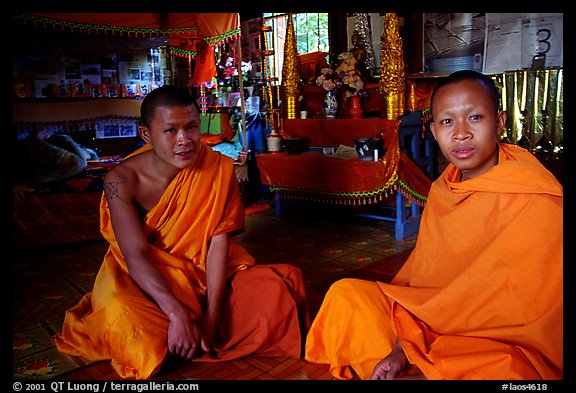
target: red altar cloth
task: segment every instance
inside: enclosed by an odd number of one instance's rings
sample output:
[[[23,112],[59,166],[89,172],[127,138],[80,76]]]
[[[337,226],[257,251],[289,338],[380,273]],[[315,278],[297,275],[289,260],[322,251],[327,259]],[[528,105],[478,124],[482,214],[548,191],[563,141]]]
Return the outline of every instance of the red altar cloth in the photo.
[[[282,134],[285,137],[304,137],[309,139],[310,146],[336,146],[341,145],[350,146],[354,146],[354,139],[359,138],[381,136],[384,140],[384,146],[387,147],[392,139],[398,139],[398,133],[399,122],[396,120],[391,120],[380,118],[352,119],[336,119],[315,118],[311,119],[295,119],[285,120],[283,125]]]
[[[262,183],[270,186],[272,191],[278,191],[281,198],[291,198],[338,204],[358,204],[375,203],[386,197],[396,189],[409,199],[422,206],[425,202],[432,181],[405,155],[400,150],[398,140],[399,122],[383,119],[366,119],[358,120],[336,119],[285,120],[284,136],[292,136],[309,137],[311,146],[332,146],[340,144],[353,146],[353,138],[382,135],[387,152],[379,161],[362,161],[358,159],[341,159],[325,156],[319,152],[305,152],[301,154],[292,155],[285,153],[261,154],[255,157],[261,175]]]

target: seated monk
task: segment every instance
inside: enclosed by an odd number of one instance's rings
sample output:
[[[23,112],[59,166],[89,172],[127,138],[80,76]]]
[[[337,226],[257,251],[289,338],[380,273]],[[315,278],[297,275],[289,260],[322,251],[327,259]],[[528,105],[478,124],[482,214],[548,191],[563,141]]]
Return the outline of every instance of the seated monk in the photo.
[[[348,278],[335,282],[328,291],[307,336],[305,359],[311,362],[329,364],[331,374],[338,379],[364,379],[387,380],[397,379],[472,380],[550,380],[563,378],[563,188],[554,176],[528,151],[517,146],[498,142],[506,121],[506,112],[499,112],[499,93],[490,77],[471,71],[459,71],[440,81],[431,98],[432,131],[441,151],[451,163],[432,185],[423,213],[416,245],[410,256],[390,283]]]
[[[101,233],[110,244],[91,291],[66,313],[62,331],[54,336],[54,342],[60,351],[92,361],[109,360],[120,378],[147,379],[158,373],[164,365],[182,361],[215,362],[237,359],[251,354],[300,358],[309,322],[301,271],[292,265],[282,264],[256,265],[253,257],[243,248],[232,241],[232,235],[244,227],[244,213],[232,160],[200,142],[199,111],[192,96],[184,89],[167,85],[151,91],[142,102],[139,135],[147,143],[106,174],[100,212]]]

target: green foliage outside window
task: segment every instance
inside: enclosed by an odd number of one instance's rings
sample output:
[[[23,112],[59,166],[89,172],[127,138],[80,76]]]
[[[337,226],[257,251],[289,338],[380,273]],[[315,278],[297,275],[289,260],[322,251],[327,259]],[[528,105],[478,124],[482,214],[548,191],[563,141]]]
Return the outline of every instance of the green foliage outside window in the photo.
[[[297,50],[299,54],[303,54],[318,51],[329,52],[328,13],[299,13],[293,15],[294,28],[297,42]],[[263,13],[263,17],[267,18],[286,14],[272,13]]]

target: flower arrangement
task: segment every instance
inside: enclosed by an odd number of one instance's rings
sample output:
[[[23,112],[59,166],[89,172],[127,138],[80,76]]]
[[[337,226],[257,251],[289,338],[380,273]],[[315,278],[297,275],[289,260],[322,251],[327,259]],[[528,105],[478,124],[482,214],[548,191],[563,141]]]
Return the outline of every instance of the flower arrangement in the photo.
[[[219,75],[220,85],[237,87],[239,74],[238,73],[237,63],[233,57],[229,55],[225,60],[217,65],[217,70]],[[250,84],[250,80],[249,75],[252,69],[252,65],[250,61],[247,62],[243,61],[241,62],[242,80],[246,87],[246,85]]]
[[[316,80],[316,84],[321,87],[326,91],[331,91],[342,87],[346,89],[345,94],[348,97],[361,94],[364,87],[364,83],[359,72],[355,68],[356,60],[351,52],[343,52],[337,57],[340,61],[335,70],[327,67],[321,69],[321,74]]]
[[[332,91],[336,89],[343,84],[337,80],[336,75],[332,69],[327,67],[321,69],[321,74],[316,80],[316,84],[321,87],[326,91]]]
[[[354,56],[351,52],[343,52],[338,57],[340,62],[336,70],[343,84],[346,88],[346,97],[348,97],[360,94],[364,87],[364,83],[359,72],[357,70],[355,66],[357,62]]]

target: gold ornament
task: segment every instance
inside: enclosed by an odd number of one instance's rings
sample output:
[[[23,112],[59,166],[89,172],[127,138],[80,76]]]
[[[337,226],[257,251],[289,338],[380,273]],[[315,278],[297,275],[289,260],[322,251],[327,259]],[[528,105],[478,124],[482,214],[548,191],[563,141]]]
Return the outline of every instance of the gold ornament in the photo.
[[[359,33],[361,37],[361,45],[365,50],[366,52],[365,67],[371,77],[373,75],[376,67],[375,62],[374,50],[372,44],[372,37],[369,20],[369,13],[356,13],[355,24],[355,28]]]
[[[286,31],[286,38],[284,48],[284,61],[282,71],[282,83],[284,94],[283,104],[285,107],[285,115],[287,119],[296,119],[298,98],[300,91],[300,72],[297,48],[293,22],[292,18],[292,14],[288,14],[288,19]]]
[[[406,83],[402,40],[399,33],[399,22],[396,13],[386,13],[384,16],[384,31],[382,39],[381,54],[381,64],[380,93],[384,95],[386,106],[386,113],[387,119],[391,120],[396,119],[404,113],[404,100]]]

